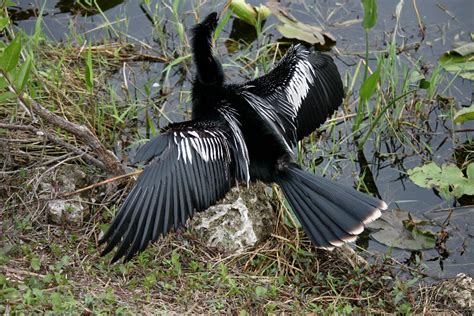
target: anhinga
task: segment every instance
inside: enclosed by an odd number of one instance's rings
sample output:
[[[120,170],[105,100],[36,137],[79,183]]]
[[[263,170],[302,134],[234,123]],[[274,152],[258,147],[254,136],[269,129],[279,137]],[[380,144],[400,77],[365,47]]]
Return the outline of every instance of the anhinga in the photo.
[[[343,100],[343,87],[337,67],[329,56],[308,49],[300,45],[292,46],[274,69],[264,76],[244,83],[234,84],[225,83],[222,65],[213,54],[212,35],[217,25],[218,17],[214,11],[193,28],[192,51],[197,70],[192,87],[192,120],[171,124],[162,130],[160,135],[148,142],[137,152],[134,162],[148,163],[101,241],[108,243],[102,254],[106,254],[118,246],[113,262],[124,256],[126,261],[168,232],[181,226],[197,211],[203,211],[223,197],[238,182],[248,183],[255,180],[278,184],[304,229],[316,247],[331,249],[353,240],[363,231],[365,224],[379,217],[387,206],[383,201],[303,170],[294,160],[292,150],[298,141],[312,132],[336,110]]]

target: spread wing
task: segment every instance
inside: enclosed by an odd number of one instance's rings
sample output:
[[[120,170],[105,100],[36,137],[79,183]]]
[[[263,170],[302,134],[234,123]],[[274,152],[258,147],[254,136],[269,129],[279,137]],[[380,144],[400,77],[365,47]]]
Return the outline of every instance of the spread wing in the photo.
[[[203,211],[224,196],[233,185],[235,180],[249,182],[247,150],[233,112],[226,112],[224,107],[222,119],[217,121],[195,120],[171,125],[160,135],[143,146],[135,157],[135,162],[148,161],[150,162],[140,175],[101,242],[107,242],[103,255],[111,251],[114,247],[119,246],[112,263],[125,255],[125,262],[160,236],[185,224],[195,211]]]
[[[240,93],[257,112],[262,119],[269,122],[273,130],[281,135],[290,147],[300,140],[311,133],[325,121],[341,104],[344,96],[343,85],[337,68],[330,56],[316,52],[312,52],[300,45],[291,47],[286,54],[275,67],[268,74],[248,82],[240,86]]]

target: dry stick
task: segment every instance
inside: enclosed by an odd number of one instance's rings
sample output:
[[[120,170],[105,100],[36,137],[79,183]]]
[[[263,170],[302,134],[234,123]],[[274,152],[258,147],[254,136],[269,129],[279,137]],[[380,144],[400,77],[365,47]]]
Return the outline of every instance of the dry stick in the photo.
[[[81,158],[90,163],[103,170],[107,171],[106,165],[86,152],[57,137],[49,133],[44,130],[41,130],[31,125],[22,125],[6,124],[0,123],[0,128],[12,130],[20,130],[29,131],[41,136],[42,134],[49,140],[64,148],[69,151],[81,156]]]
[[[21,105],[40,116],[41,118],[54,126],[61,128],[69,132],[83,140],[85,144],[89,146],[96,154],[103,163],[104,167],[103,170],[112,175],[121,175],[125,174],[125,170],[116,156],[111,151],[107,150],[94,134],[85,126],[73,123],[54,113],[45,108],[40,104],[24,92],[18,92],[7,75],[2,70],[1,73],[8,83],[9,90],[15,93]]]
[[[143,170],[137,170],[137,171],[107,179],[103,181],[82,188],[75,191],[62,194],[61,197],[66,197],[80,193],[97,187],[109,183],[119,180],[123,178],[129,177],[141,174]]]
[[[93,150],[103,163],[103,170],[112,175],[121,175],[125,174],[125,170],[116,156],[111,151],[107,150],[94,134],[85,126],[76,124],[69,121],[58,115],[53,113],[45,108],[24,92],[17,93],[16,89],[13,88],[13,85],[9,84],[9,88],[15,92],[20,102],[50,124],[63,129],[82,139],[85,143],[87,145]],[[7,76],[4,77],[8,80]]]
[[[65,119],[51,112],[27,95],[27,94],[23,92],[18,95],[18,97],[21,101],[30,106],[31,109],[43,119],[49,123],[65,130],[82,139],[97,155],[104,164],[105,166],[105,171],[113,175],[121,175],[125,173],[124,169],[117,157],[110,151],[106,149],[93,133],[85,126],[72,123]]]
[[[413,0],[413,4],[414,8],[417,18],[419,27],[422,34],[422,39],[424,39],[426,34],[426,28],[421,18],[417,7],[416,0]]]

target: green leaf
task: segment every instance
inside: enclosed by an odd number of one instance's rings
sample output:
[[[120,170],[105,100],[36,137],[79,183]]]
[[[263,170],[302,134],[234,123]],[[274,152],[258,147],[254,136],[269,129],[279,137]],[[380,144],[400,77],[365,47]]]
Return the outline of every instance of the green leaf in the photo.
[[[9,26],[10,21],[8,17],[0,17],[0,31],[3,31],[8,24]]]
[[[54,292],[50,294],[49,300],[53,306],[53,311],[57,311],[61,309],[63,305],[63,298],[60,293],[56,292]]]
[[[297,20],[275,3],[271,3],[269,7],[271,11],[278,19],[283,24],[277,25],[277,29],[285,38],[294,39],[313,45],[318,45],[323,50],[328,50],[337,43],[333,35],[325,31],[320,27],[303,23]]]
[[[376,25],[377,21],[377,7],[376,0],[361,0],[364,10],[364,17],[362,22],[362,26],[367,30],[372,28]]]
[[[39,271],[41,266],[41,264],[39,258],[35,257],[31,259],[31,266],[34,271]]]
[[[459,47],[442,55],[439,60],[442,67],[447,71],[453,73],[462,77],[469,80],[474,81],[474,43],[470,43]]]
[[[219,19],[219,25],[217,25],[216,29],[214,32],[214,40],[216,40],[220,37],[219,36],[229,20],[233,13],[232,10],[228,10],[223,17]]]
[[[148,114],[148,109],[145,114],[145,118],[147,123],[147,125],[150,130],[150,131],[154,138],[157,134],[157,131],[153,120],[149,113]]]
[[[12,70],[17,64],[19,60],[21,49],[21,41],[20,36],[16,36],[12,42],[6,47],[1,57],[0,58],[0,69],[5,70],[3,71],[8,72]]]
[[[232,0],[229,7],[233,12],[237,18],[251,25],[256,26],[258,21],[264,21],[269,16],[271,12],[266,6],[262,5],[255,7],[249,4],[244,0]]]
[[[455,124],[461,124],[467,121],[470,121],[474,120],[474,104],[469,107],[464,108],[455,113],[453,120]]]
[[[419,84],[419,88],[422,89],[429,89],[431,85],[430,81],[423,78],[423,79],[420,80]]]
[[[258,286],[255,289],[255,293],[257,297],[265,297],[268,291],[268,289],[266,287]]]
[[[233,13],[233,11],[232,10],[228,10],[225,14],[220,20],[219,24],[216,29],[214,33],[213,39],[215,40],[218,39],[220,34],[225,26],[228,22]]]
[[[474,42],[472,43],[468,43],[460,46],[452,50],[450,53],[455,53],[461,56],[468,56],[474,54]]]
[[[367,101],[374,93],[376,89],[377,85],[380,75],[380,68],[378,68],[375,72],[366,79],[363,83],[360,90],[360,98],[365,101]]]
[[[5,91],[7,92],[0,93],[0,103],[1,103],[11,98],[16,97],[16,94],[10,91]]]
[[[428,230],[422,229],[419,227],[428,224],[403,210],[397,209],[391,211],[387,211],[383,213],[381,218],[367,225],[371,230],[378,230],[375,232],[371,233],[371,237],[381,243],[390,247],[413,250],[431,249],[435,247],[436,241],[436,234]]]
[[[457,166],[445,164],[440,167],[432,162],[423,166],[408,170],[408,174],[411,180],[420,187],[429,188],[436,187],[445,198],[452,196],[457,198],[463,195],[474,195],[474,180],[472,168],[473,162],[467,166],[467,173],[468,177],[464,177],[463,173]]]
[[[6,79],[4,78],[6,77],[0,76],[0,90],[2,90],[8,87],[9,84],[8,83]]]
[[[417,83],[426,77],[421,73],[421,72],[416,69],[412,69],[414,70],[410,71],[409,76],[408,82],[411,84],[413,84]]]
[[[15,85],[18,91],[23,91],[24,87],[28,80],[31,69],[32,61],[32,57],[28,56],[25,62],[22,64],[15,77]]]
[[[277,29],[285,38],[292,39],[296,39],[313,45],[319,43],[324,45],[325,41],[323,36],[321,33],[322,30],[318,28],[311,30],[306,27],[302,27],[302,25],[290,24],[277,25]]]

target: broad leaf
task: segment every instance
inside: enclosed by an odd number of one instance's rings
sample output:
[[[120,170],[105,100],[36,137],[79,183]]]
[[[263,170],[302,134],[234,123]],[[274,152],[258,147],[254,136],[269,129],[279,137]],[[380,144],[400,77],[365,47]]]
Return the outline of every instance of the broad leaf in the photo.
[[[361,0],[362,3],[364,11],[364,16],[363,20],[362,25],[366,30],[373,28],[376,25],[377,21],[377,7],[376,0]]]
[[[371,237],[382,244],[392,247],[410,250],[414,250],[431,249],[435,247],[436,239],[436,235],[429,230],[426,230],[419,228],[429,223],[416,218],[406,211],[397,209],[398,210],[387,211],[383,213],[381,218],[367,225],[367,227],[378,231],[371,233]]]
[[[277,29],[285,38],[298,40],[312,45],[316,45],[324,50],[328,50],[336,44],[336,38],[331,34],[324,31],[320,27],[303,23],[297,20],[293,17],[276,3],[273,2],[268,4],[271,11],[278,19],[283,24],[277,25]]]
[[[458,111],[454,116],[453,121],[457,124],[461,124],[467,121],[471,121],[474,120],[474,104],[469,107],[464,108]]]
[[[411,180],[420,187],[429,188],[437,188],[446,200],[451,196],[460,197],[463,195],[474,195],[474,172],[472,172],[474,163],[472,163],[467,166],[467,173],[468,177],[464,177],[463,173],[457,166],[444,164],[440,167],[432,162],[421,167],[417,167],[408,171],[408,174]]]
[[[442,55],[439,61],[442,67],[447,71],[455,74],[467,79],[474,81],[474,43],[468,43],[450,51]]]
[[[0,103],[5,101],[11,98],[16,97],[16,94],[12,92],[8,91],[5,91],[7,92],[0,93]]]
[[[31,69],[32,61],[32,59],[29,55],[26,60],[21,67],[20,67],[15,76],[15,85],[18,91],[22,91],[25,85],[28,80]]]
[[[255,26],[257,23],[257,21],[263,21],[267,19],[271,12],[266,6],[262,5],[258,7],[253,6],[249,4],[244,0],[232,0],[229,5],[236,17],[245,22],[251,25]]]
[[[0,17],[0,31],[4,31],[3,30],[10,22],[9,18],[7,17]]]
[[[4,79],[6,78],[0,75],[0,90],[2,90],[8,87],[9,84],[8,83],[6,79]]]
[[[360,90],[360,97],[362,100],[367,101],[374,93],[375,92],[380,75],[380,68],[376,68],[378,69],[368,77],[367,78],[363,83]]]
[[[8,72],[15,68],[19,60],[21,49],[21,41],[20,36],[16,36],[12,42],[6,47],[1,57],[0,58],[0,69],[5,70],[3,71]]]

